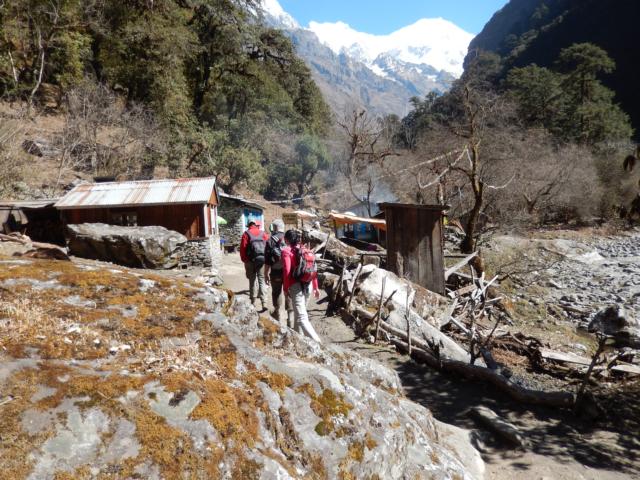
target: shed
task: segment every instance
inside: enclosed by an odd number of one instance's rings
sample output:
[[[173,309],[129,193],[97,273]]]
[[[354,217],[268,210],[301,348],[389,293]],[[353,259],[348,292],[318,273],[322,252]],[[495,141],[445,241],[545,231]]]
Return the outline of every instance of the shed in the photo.
[[[349,212],[343,213],[331,212],[329,217],[333,222],[337,238],[344,238],[376,243],[379,243],[379,232],[386,230],[386,224],[384,219],[371,218],[358,216]]]
[[[35,241],[64,245],[64,236],[63,227],[59,213],[54,206],[58,199],[42,199],[44,200],[20,201],[10,201],[0,202],[0,232],[5,233],[19,232],[25,234]]]
[[[387,268],[398,275],[439,294],[445,294],[443,239],[443,213],[448,207],[440,205],[422,205],[391,203],[381,203],[380,208],[385,212],[386,226]]]
[[[219,214],[227,221],[226,225],[220,225],[220,236],[225,249],[233,249],[239,246],[242,235],[251,221],[258,223],[264,228],[264,208],[259,204],[239,196],[235,196],[220,192],[221,202],[219,208]]]
[[[66,224],[92,223],[101,223],[125,226],[161,226],[185,235],[189,240],[208,238],[218,233],[217,210],[219,202],[215,176],[204,178],[195,178],[131,181],[80,184],[63,196],[54,206],[61,211],[63,220]]]

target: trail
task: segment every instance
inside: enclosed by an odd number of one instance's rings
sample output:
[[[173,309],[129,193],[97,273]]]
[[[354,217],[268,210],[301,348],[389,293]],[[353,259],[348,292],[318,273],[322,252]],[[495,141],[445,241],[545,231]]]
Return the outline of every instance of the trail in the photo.
[[[619,480],[640,477],[640,442],[633,431],[623,434],[599,426],[595,427],[576,418],[573,414],[552,409],[523,407],[482,384],[445,375],[418,364],[386,345],[372,345],[359,340],[341,318],[325,316],[326,298],[323,294],[318,301],[311,299],[309,306],[310,319],[319,335],[326,341],[374,359],[393,368],[399,374],[407,397],[427,407],[438,420],[474,431],[478,439],[477,445],[486,464],[486,480]],[[487,406],[522,430],[531,443],[531,447],[525,451],[515,450],[498,443],[488,434],[480,429],[467,414],[467,410],[476,405]],[[225,255],[222,270],[226,287],[238,294],[247,294],[248,284],[239,255]],[[270,291],[268,301],[271,310]]]

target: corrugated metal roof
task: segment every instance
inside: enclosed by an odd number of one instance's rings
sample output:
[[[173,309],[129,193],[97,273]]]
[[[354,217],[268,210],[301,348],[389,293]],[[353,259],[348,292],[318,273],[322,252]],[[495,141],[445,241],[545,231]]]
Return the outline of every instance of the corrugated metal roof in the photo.
[[[0,209],[24,208],[29,209],[36,209],[48,207],[52,206],[60,199],[54,198],[52,199],[33,200],[23,201],[0,201]]]
[[[264,210],[264,207],[258,203],[254,201],[243,198],[245,197],[235,196],[222,192],[218,192],[220,193],[220,197],[224,199],[225,198],[232,200],[234,200],[247,206],[255,208],[259,210]]]
[[[89,184],[82,184],[75,187],[58,201],[55,205],[59,209],[149,205],[200,203],[208,203],[215,188],[215,177],[207,177],[203,178],[190,178],[170,180],[160,180],[112,182]]]

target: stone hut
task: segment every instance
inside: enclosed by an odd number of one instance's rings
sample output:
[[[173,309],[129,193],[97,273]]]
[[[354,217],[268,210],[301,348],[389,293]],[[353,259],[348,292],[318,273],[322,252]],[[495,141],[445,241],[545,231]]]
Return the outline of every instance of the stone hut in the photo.
[[[223,248],[228,251],[232,251],[239,247],[242,234],[246,229],[249,222],[253,221],[260,224],[264,228],[269,228],[265,224],[264,208],[259,204],[238,196],[234,196],[221,192],[220,193],[221,202],[218,208],[219,215],[228,223],[219,226],[220,236]]]

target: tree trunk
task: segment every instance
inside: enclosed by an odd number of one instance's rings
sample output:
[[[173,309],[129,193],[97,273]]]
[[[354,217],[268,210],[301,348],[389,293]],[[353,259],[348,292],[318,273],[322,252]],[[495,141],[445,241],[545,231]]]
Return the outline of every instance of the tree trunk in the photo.
[[[474,195],[474,205],[469,215],[465,228],[465,236],[461,243],[461,253],[470,254],[475,251],[476,243],[476,232],[479,215],[483,205],[483,196],[481,192]]]

